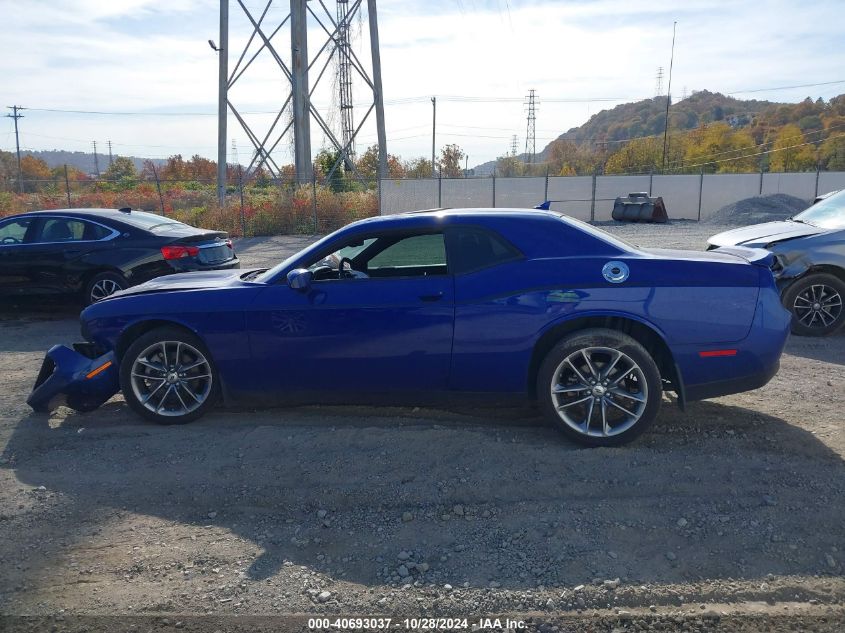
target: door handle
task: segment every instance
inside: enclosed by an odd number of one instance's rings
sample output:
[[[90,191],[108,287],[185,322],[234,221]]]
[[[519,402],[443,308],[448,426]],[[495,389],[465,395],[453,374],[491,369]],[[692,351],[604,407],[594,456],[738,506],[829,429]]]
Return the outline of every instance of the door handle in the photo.
[[[432,302],[437,301],[443,298],[444,294],[442,291],[435,294],[427,295],[422,295],[419,297],[421,301],[428,302]]]

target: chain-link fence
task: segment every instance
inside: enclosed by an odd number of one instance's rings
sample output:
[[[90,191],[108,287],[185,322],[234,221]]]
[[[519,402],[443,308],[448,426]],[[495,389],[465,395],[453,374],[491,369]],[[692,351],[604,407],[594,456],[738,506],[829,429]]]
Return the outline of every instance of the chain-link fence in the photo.
[[[545,201],[552,201],[551,209],[588,221],[610,221],[615,198],[634,192],[647,192],[652,196],[662,196],[671,219],[704,220],[725,205],[753,196],[782,193],[809,201],[818,195],[845,187],[845,172],[805,172],[801,173],[773,173],[666,175],[653,174],[624,176],[607,175],[577,176],[457,178],[453,179],[389,179],[380,181],[381,213],[388,214],[434,208],[476,207],[489,208],[532,208]]]
[[[209,179],[113,181],[89,178],[83,180],[47,179],[23,179],[24,193],[18,193],[19,184],[15,181],[0,185],[0,216],[34,210],[68,208],[118,208],[125,207],[157,213],[197,226],[227,231],[234,236],[251,236],[285,234],[324,234],[355,220],[378,215],[378,183],[335,179],[328,181],[316,177],[304,183],[294,181],[266,179],[262,181],[227,186],[225,205],[218,204],[216,181]]]
[[[552,209],[588,221],[610,221],[614,198],[636,191],[663,197],[671,219],[704,220],[726,204],[757,195],[784,193],[809,201],[820,194],[845,187],[845,172],[807,172],[803,173],[770,173],[675,175],[507,177],[420,179],[391,179],[367,183],[348,180],[326,181],[316,177],[306,182],[272,180],[228,185],[225,204],[218,204],[215,181],[208,179],[117,182],[105,180],[24,179],[24,194],[17,193],[17,182],[0,183],[0,216],[37,209],[129,207],[161,214],[197,226],[227,231],[235,237],[285,234],[326,234],[352,221],[372,216],[435,208],[531,208],[549,199]]]

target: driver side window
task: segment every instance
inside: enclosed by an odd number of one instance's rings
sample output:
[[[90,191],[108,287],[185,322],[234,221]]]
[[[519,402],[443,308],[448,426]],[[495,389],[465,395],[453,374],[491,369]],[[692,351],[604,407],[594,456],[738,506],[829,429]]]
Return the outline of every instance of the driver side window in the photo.
[[[0,224],[0,245],[10,245],[24,243],[27,231],[33,221],[33,218],[21,218]]]
[[[446,250],[443,233],[392,233],[363,239],[358,238],[333,252],[322,257],[308,267],[314,274],[314,281],[344,279],[416,277],[447,274]]]

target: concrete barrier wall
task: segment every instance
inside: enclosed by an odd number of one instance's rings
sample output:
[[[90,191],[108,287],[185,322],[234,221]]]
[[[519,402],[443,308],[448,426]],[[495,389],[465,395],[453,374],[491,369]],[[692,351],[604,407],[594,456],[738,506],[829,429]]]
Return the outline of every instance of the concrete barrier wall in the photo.
[[[610,220],[615,198],[634,192],[650,191],[652,196],[663,196],[670,219],[690,220],[706,219],[723,206],[750,197],[762,194],[782,193],[810,201],[818,194],[845,188],[845,172],[808,172],[804,173],[764,173],[739,174],[674,175],[595,176],[595,197],[592,176],[509,178],[478,178],[402,180],[390,179],[381,181],[382,214],[396,213],[439,207],[532,208],[547,199],[553,201],[551,208],[580,219],[602,221]]]

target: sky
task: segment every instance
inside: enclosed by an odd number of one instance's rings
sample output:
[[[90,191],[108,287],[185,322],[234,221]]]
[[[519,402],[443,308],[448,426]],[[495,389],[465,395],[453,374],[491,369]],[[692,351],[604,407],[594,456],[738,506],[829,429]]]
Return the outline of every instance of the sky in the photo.
[[[532,88],[537,92],[536,151],[565,131],[585,122],[592,114],[620,103],[655,96],[657,67],[664,67],[663,93],[667,92],[673,22],[678,22],[671,87],[674,100],[702,88],[744,98],[797,102],[807,96],[826,99],[845,92],[845,31],[841,0],[770,1],[659,0],[382,0],[378,6],[388,151],[405,159],[431,155],[432,95],[437,97],[436,147],[455,142],[466,152],[471,166],[507,153],[516,134],[519,152],[525,149],[526,119],[525,97]],[[206,40],[219,41],[218,0],[0,0],[0,106],[25,106],[20,124],[21,148],[90,151],[94,140],[103,153],[109,139],[116,154],[163,158],[176,153],[217,157],[217,56]],[[258,135],[263,136],[290,91],[283,74],[266,48],[230,89],[230,100]],[[335,134],[340,134],[333,63],[315,87],[313,83],[327,53],[314,59],[327,37],[318,22],[309,16],[308,43],[312,69],[313,102]],[[230,0],[230,72],[248,41],[252,26],[237,0]],[[365,68],[371,68],[366,0],[352,25],[353,48]],[[248,163],[253,147],[233,114],[228,115],[229,162],[234,142],[241,163]],[[361,121],[373,93],[356,74],[352,77],[355,125]],[[273,0],[264,21],[270,32],[289,14],[288,0]],[[280,57],[290,64],[289,24],[284,25],[272,41]],[[363,123],[356,147],[359,152],[377,140],[373,115]],[[0,149],[15,150],[12,118],[0,122]],[[273,152],[278,164],[292,163],[292,141],[288,133]],[[318,125],[312,121],[313,153],[330,144]],[[267,0],[241,0],[257,20]],[[309,6],[328,24],[320,0],[309,0]],[[336,10],[333,0],[322,0],[331,13]],[[255,40],[245,59],[259,48]]]

